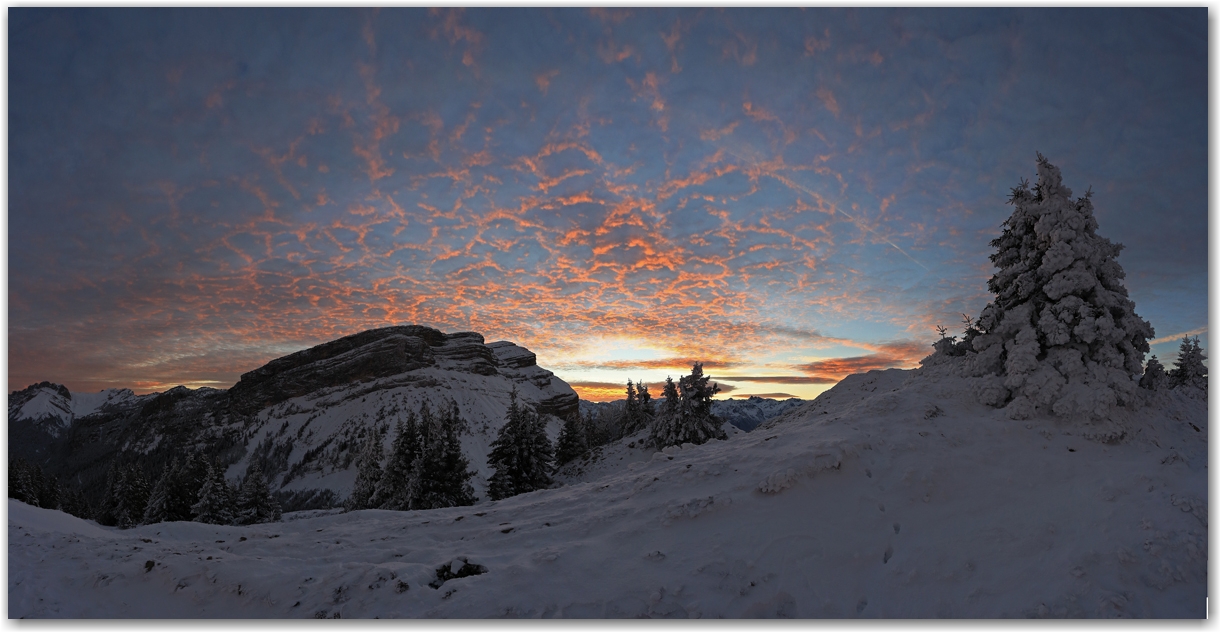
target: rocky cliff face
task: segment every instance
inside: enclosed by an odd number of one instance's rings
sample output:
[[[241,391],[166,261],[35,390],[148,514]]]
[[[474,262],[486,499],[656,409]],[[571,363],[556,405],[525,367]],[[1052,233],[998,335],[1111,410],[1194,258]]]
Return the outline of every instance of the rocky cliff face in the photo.
[[[457,403],[471,430],[461,441],[475,474],[475,492],[481,492],[490,473],[485,458],[504,418],[512,391],[519,400],[552,419],[548,430],[557,437],[561,418],[578,411],[579,399],[571,387],[537,364],[535,354],[508,341],[486,343],[480,333],[445,333],[423,326],[398,326],[365,331],[282,357],[244,374],[230,390],[178,388],[139,397],[127,391],[73,397],[65,387],[44,382],[10,395],[10,454],[33,458],[52,474],[79,482],[89,492],[103,488],[105,472],[113,460],[138,462],[153,481],[170,459],[188,452],[202,453],[227,465],[229,478],[241,478],[251,465],[258,464],[282,493],[287,508],[326,504],[345,497],[355,476],[354,457],[368,428],[384,428],[387,450],[397,421],[424,403],[436,407]]]

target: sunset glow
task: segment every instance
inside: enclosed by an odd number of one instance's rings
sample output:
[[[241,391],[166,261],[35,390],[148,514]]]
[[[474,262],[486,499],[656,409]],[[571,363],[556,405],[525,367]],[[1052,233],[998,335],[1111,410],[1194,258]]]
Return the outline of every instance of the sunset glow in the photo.
[[[9,389],[48,379],[82,392],[122,386],[146,393],[179,385],[225,388],[270,359],[368,328],[414,323],[517,342],[589,400],[620,399],[627,379],[658,385],[700,361],[727,396],[813,397],[852,372],[918,365],[944,324],[956,332],[963,313],[976,316],[988,300],[990,240],[999,234],[1010,187],[1033,176],[1036,150],[1058,165],[1076,195],[1092,187],[1101,234],[1127,246],[1120,258],[1136,310],[1157,329],[1153,351],[1168,365],[1184,331],[1207,337],[1207,8],[1167,11],[1023,9],[1018,10],[274,9],[9,9]]]

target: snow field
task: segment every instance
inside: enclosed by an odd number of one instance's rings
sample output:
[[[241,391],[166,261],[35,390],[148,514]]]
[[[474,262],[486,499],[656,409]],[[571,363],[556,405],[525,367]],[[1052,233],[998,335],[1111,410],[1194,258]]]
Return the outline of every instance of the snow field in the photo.
[[[1154,404],[1111,421],[1130,432],[1123,442],[1111,445],[1082,437],[1087,428],[1040,417],[1019,421],[974,402],[970,384],[942,367],[852,375],[818,399],[744,436],[647,455],[619,445],[563,487],[467,507],[419,512],[364,511],[306,517],[244,528],[172,522],[118,531],[9,500],[10,617],[18,617],[865,617],[1203,617],[1207,582],[1207,428],[1205,403],[1171,391]],[[447,580],[434,589],[428,583],[467,565],[487,572]]]

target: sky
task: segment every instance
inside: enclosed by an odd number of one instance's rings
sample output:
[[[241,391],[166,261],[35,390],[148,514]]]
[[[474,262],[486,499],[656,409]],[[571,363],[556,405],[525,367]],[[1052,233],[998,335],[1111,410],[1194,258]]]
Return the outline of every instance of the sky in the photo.
[[[1119,258],[1136,311],[1156,328],[1153,351],[1168,366],[1184,333],[1207,341],[1207,8],[1180,9],[145,9],[8,8],[8,377],[10,391],[47,379],[81,392],[130,387],[141,394],[177,386],[226,388],[270,359],[369,328],[416,323],[521,344],[587,400],[621,399],[627,379],[654,384],[702,362],[725,396],[813,397],[852,372],[915,365],[931,351],[938,323],[956,330],[986,305],[992,240],[1011,211],[1005,200],[1021,178],[1036,180],[1036,151],[1046,155],[1078,196],[1091,187],[1100,234],[1126,246]]]

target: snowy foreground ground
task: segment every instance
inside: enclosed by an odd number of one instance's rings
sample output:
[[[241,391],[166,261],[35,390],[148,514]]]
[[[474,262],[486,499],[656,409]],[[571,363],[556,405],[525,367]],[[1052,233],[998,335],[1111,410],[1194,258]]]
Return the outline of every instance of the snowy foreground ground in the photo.
[[[974,402],[967,383],[938,368],[854,375],[815,401],[749,434],[706,445],[675,448],[583,482],[475,507],[404,513],[375,510],[308,517],[247,528],[171,522],[121,531],[9,500],[9,614],[16,617],[828,617],[1204,617],[1207,580],[1207,403],[1170,392],[1138,411],[1121,411],[1109,429],[1127,429],[1128,439],[1111,445],[1081,436],[1086,427],[1042,418],[1017,422]],[[471,572],[478,566],[487,572],[438,582],[438,570]]]

